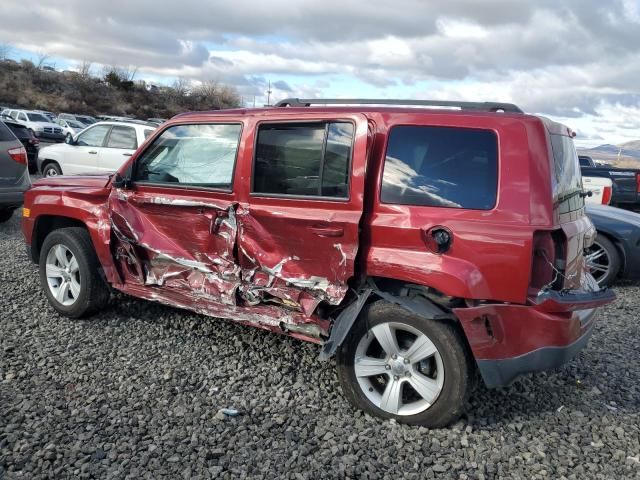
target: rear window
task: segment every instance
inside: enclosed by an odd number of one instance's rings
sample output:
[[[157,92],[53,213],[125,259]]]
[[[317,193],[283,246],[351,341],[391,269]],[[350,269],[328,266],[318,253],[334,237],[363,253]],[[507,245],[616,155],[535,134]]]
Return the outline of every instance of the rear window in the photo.
[[[19,138],[30,138],[31,135],[26,127],[22,125],[13,123],[6,123],[8,124],[4,124]]]
[[[497,195],[498,169],[497,137],[494,132],[487,130],[445,127],[419,126],[397,126],[392,129],[389,135],[383,177],[381,199],[383,203],[485,210],[491,209],[495,206]]]
[[[584,207],[584,199],[577,193],[582,191],[582,181],[579,161],[572,138],[568,136],[555,134],[550,134],[553,153],[554,167],[554,192],[554,201],[561,203],[561,213],[573,211]]]
[[[0,122],[0,141],[9,141],[16,140],[15,136],[7,126],[2,122]]]

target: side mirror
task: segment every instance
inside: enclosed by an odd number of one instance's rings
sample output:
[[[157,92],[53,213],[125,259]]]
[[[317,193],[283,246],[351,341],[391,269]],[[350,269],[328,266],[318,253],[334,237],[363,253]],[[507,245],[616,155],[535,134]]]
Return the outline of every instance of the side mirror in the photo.
[[[65,138],[65,143],[69,145],[75,145],[76,143],[72,136],[68,136],[66,137]]]
[[[112,182],[112,186],[115,188],[128,189],[132,186],[132,182],[130,178],[126,178],[121,175],[118,173],[116,173]]]

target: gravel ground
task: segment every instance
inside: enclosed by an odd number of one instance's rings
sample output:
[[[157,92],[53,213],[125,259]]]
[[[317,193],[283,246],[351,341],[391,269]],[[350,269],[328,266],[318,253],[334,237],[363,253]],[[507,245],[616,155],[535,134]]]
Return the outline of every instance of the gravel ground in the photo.
[[[619,300],[605,310],[589,347],[576,359],[558,371],[528,377],[505,390],[489,391],[481,387],[473,399],[466,417],[450,429],[430,430],[380,421],[352,409],[341,394],[332,363],[318,363],[318,346],[118,295],[108,308],[91,320],[75,321],[60,317],[48,306],[37,279],[37,268],[28,262],[19,231],[18,217],[0,227],[0,479],[29,478],[266,478],[504,478],[517,479],[554,478],[580,479],[640,478],[640,367],[639,286],[618,287]],[[239,410],[241,415],[229,418],[219,411],[227,407]]]

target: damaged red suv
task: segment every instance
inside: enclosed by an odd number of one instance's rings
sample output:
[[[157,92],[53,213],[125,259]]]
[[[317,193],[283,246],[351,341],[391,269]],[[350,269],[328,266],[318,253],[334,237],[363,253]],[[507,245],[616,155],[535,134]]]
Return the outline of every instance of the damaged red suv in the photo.
[[[583,251],[594,240],[595,231],[584,212],[584,193],[571,131],[563,125],[524,113],[512,104],[459,102],[288,99],[273,108],[185,113],[162,125],[115,175],[108,177],[62,177],[39,180],[25,196],[23,231],[33,261],[39,264],[42,287],[54,309],[75,319],[105,307],[112,288],[130,295],[266,329],[320,344],[322,360],[336,355],[338,374],[344,393],[354,405],[376,416],[433,427],[447,425],[462,413],[478,372],[488,387],[507,385],[523,373],[553,368],[571,359],[589,341],[597,308],[614,300],[613,292],[599,289],[586,269]]]

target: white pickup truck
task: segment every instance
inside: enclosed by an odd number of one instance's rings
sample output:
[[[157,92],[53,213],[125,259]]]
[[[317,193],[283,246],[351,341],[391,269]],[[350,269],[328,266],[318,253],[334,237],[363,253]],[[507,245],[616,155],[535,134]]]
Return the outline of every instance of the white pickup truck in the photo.
[[[582,178],[584,190],[592,192],[592,195],[586,197],[586,202],[593,204],[609,205],[612,197],[613,189],[613,184],[611,178],[597,177],[587,177],[585,176]]]

